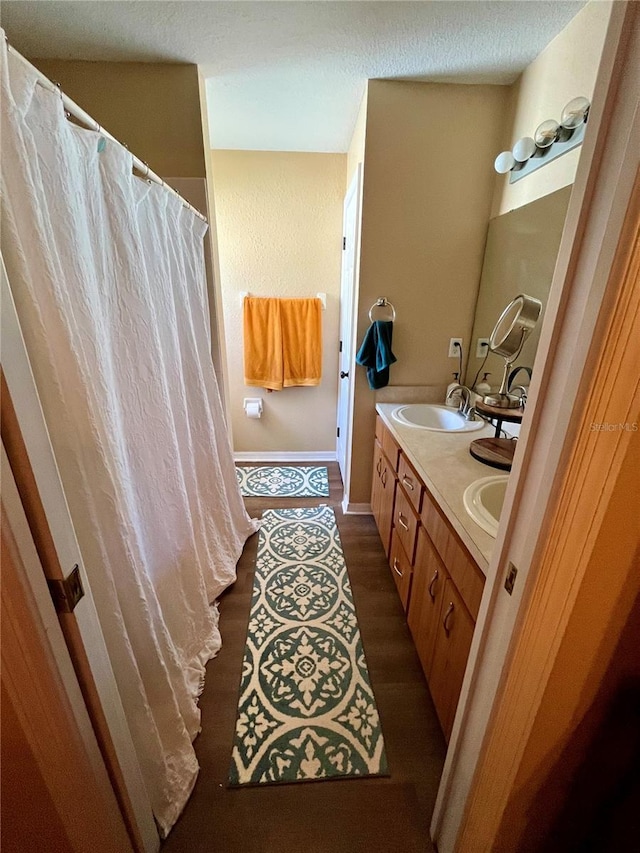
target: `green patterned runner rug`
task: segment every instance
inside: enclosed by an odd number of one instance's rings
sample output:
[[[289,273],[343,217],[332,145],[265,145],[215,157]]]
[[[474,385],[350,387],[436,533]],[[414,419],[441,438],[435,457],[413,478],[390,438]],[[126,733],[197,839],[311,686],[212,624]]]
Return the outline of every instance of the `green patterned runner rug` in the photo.
[[[379,718],[370,682],[334,512],[329,506],[264,511],[261,528],[230,775],[230,785],[307,781],[340,777],[358,777],[388,774]]]
[[[318,466],[237,466],[236,473],[242,495],[246,497],[258,496],[289,497],[318,496],[329,496],[328,472],[326,467]]]

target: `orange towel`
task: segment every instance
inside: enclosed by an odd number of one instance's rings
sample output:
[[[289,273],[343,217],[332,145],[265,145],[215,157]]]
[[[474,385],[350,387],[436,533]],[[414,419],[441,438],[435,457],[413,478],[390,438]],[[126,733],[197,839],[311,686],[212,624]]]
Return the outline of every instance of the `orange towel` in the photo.
[[[321,302],[319,298],[299,299],[281,299],[281,321],[283,345],[283,387],[300,386],[316,386],[320,384],[322,372],[322,335]]]
[[[261,387],[273,390],[281,390],[283,386],[283,355],[279,300],[274,298],[257,298],[248,296],[244,298],[243,311],[244,346],[244,377],[246,385]]]
[[[244,345],[244,372],[245,384],[275,390],[293,386],[319,386],[321,379],[322,347],[321,304],[320,299],[286,299],[245,297],[243,309]]]

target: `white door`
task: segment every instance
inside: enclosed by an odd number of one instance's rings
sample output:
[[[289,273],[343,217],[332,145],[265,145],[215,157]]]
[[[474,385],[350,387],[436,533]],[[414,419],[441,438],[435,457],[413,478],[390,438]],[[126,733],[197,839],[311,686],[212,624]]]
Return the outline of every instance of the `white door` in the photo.
[[[344,503],[348,502],[350,461],[351,455],[351,426],[353,411],[353,400],[355,357],[355,320],[354,311],[357,287],[356,275],[359,244],[361,164],[358,166],[345,197],[343,220],[343,242],[340,313],[340,345],[337,416],[337,442],[336,451],[343,482],[345,499]]]

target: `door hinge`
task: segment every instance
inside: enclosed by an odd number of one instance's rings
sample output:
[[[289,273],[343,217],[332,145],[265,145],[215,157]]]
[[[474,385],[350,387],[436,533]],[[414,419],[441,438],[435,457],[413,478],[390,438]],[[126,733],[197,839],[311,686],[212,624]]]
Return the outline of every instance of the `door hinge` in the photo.
[[[69,613],[73,611],[78,603],[85,595],[80,575],[79,566],[76,564],[69,575],[64,580],[58,580],[46,579],[49,589],[56,611]]]
[[[504,586],[509,595],[511,595],[513,591],[517,574],[517,569],[513,563],[509,562],[508,567],[508,571]]]
[[[340,429],[341,428],[337,427],[337,436],[339,439],[340,435]]]
[[[342,245],[343,251],[346,250],[346,236],[344,236],[343,239],[343,247]]]

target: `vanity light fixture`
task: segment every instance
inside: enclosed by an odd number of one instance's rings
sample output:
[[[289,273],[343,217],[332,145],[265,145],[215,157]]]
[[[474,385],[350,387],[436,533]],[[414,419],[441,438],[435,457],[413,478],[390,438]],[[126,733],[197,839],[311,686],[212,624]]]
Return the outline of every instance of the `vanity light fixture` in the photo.
[[[514,158],[517,163],[525,163],[533,156],[536,150],[536,144],[533,138],[529,137],[523,137],[516,142],[513,147],[512,152]]]
[[[511,171],[517,163],[511,151],[504,151],[497,156],[494,163],[495,170],[500,174],[505,174]]]
[[[584,129],[589,115],[590,101],[585,97],[580,96],[573,99],[567,103],[562,111],[560,122],[550,119],[543,122],[537,127],[532,137],[523,137],[516,142],[511,151],[502,152],[495,158],[494,167],[499,174],[510,173],[509,183],[513,183],[554,159],[580,145],[584,137]]]

